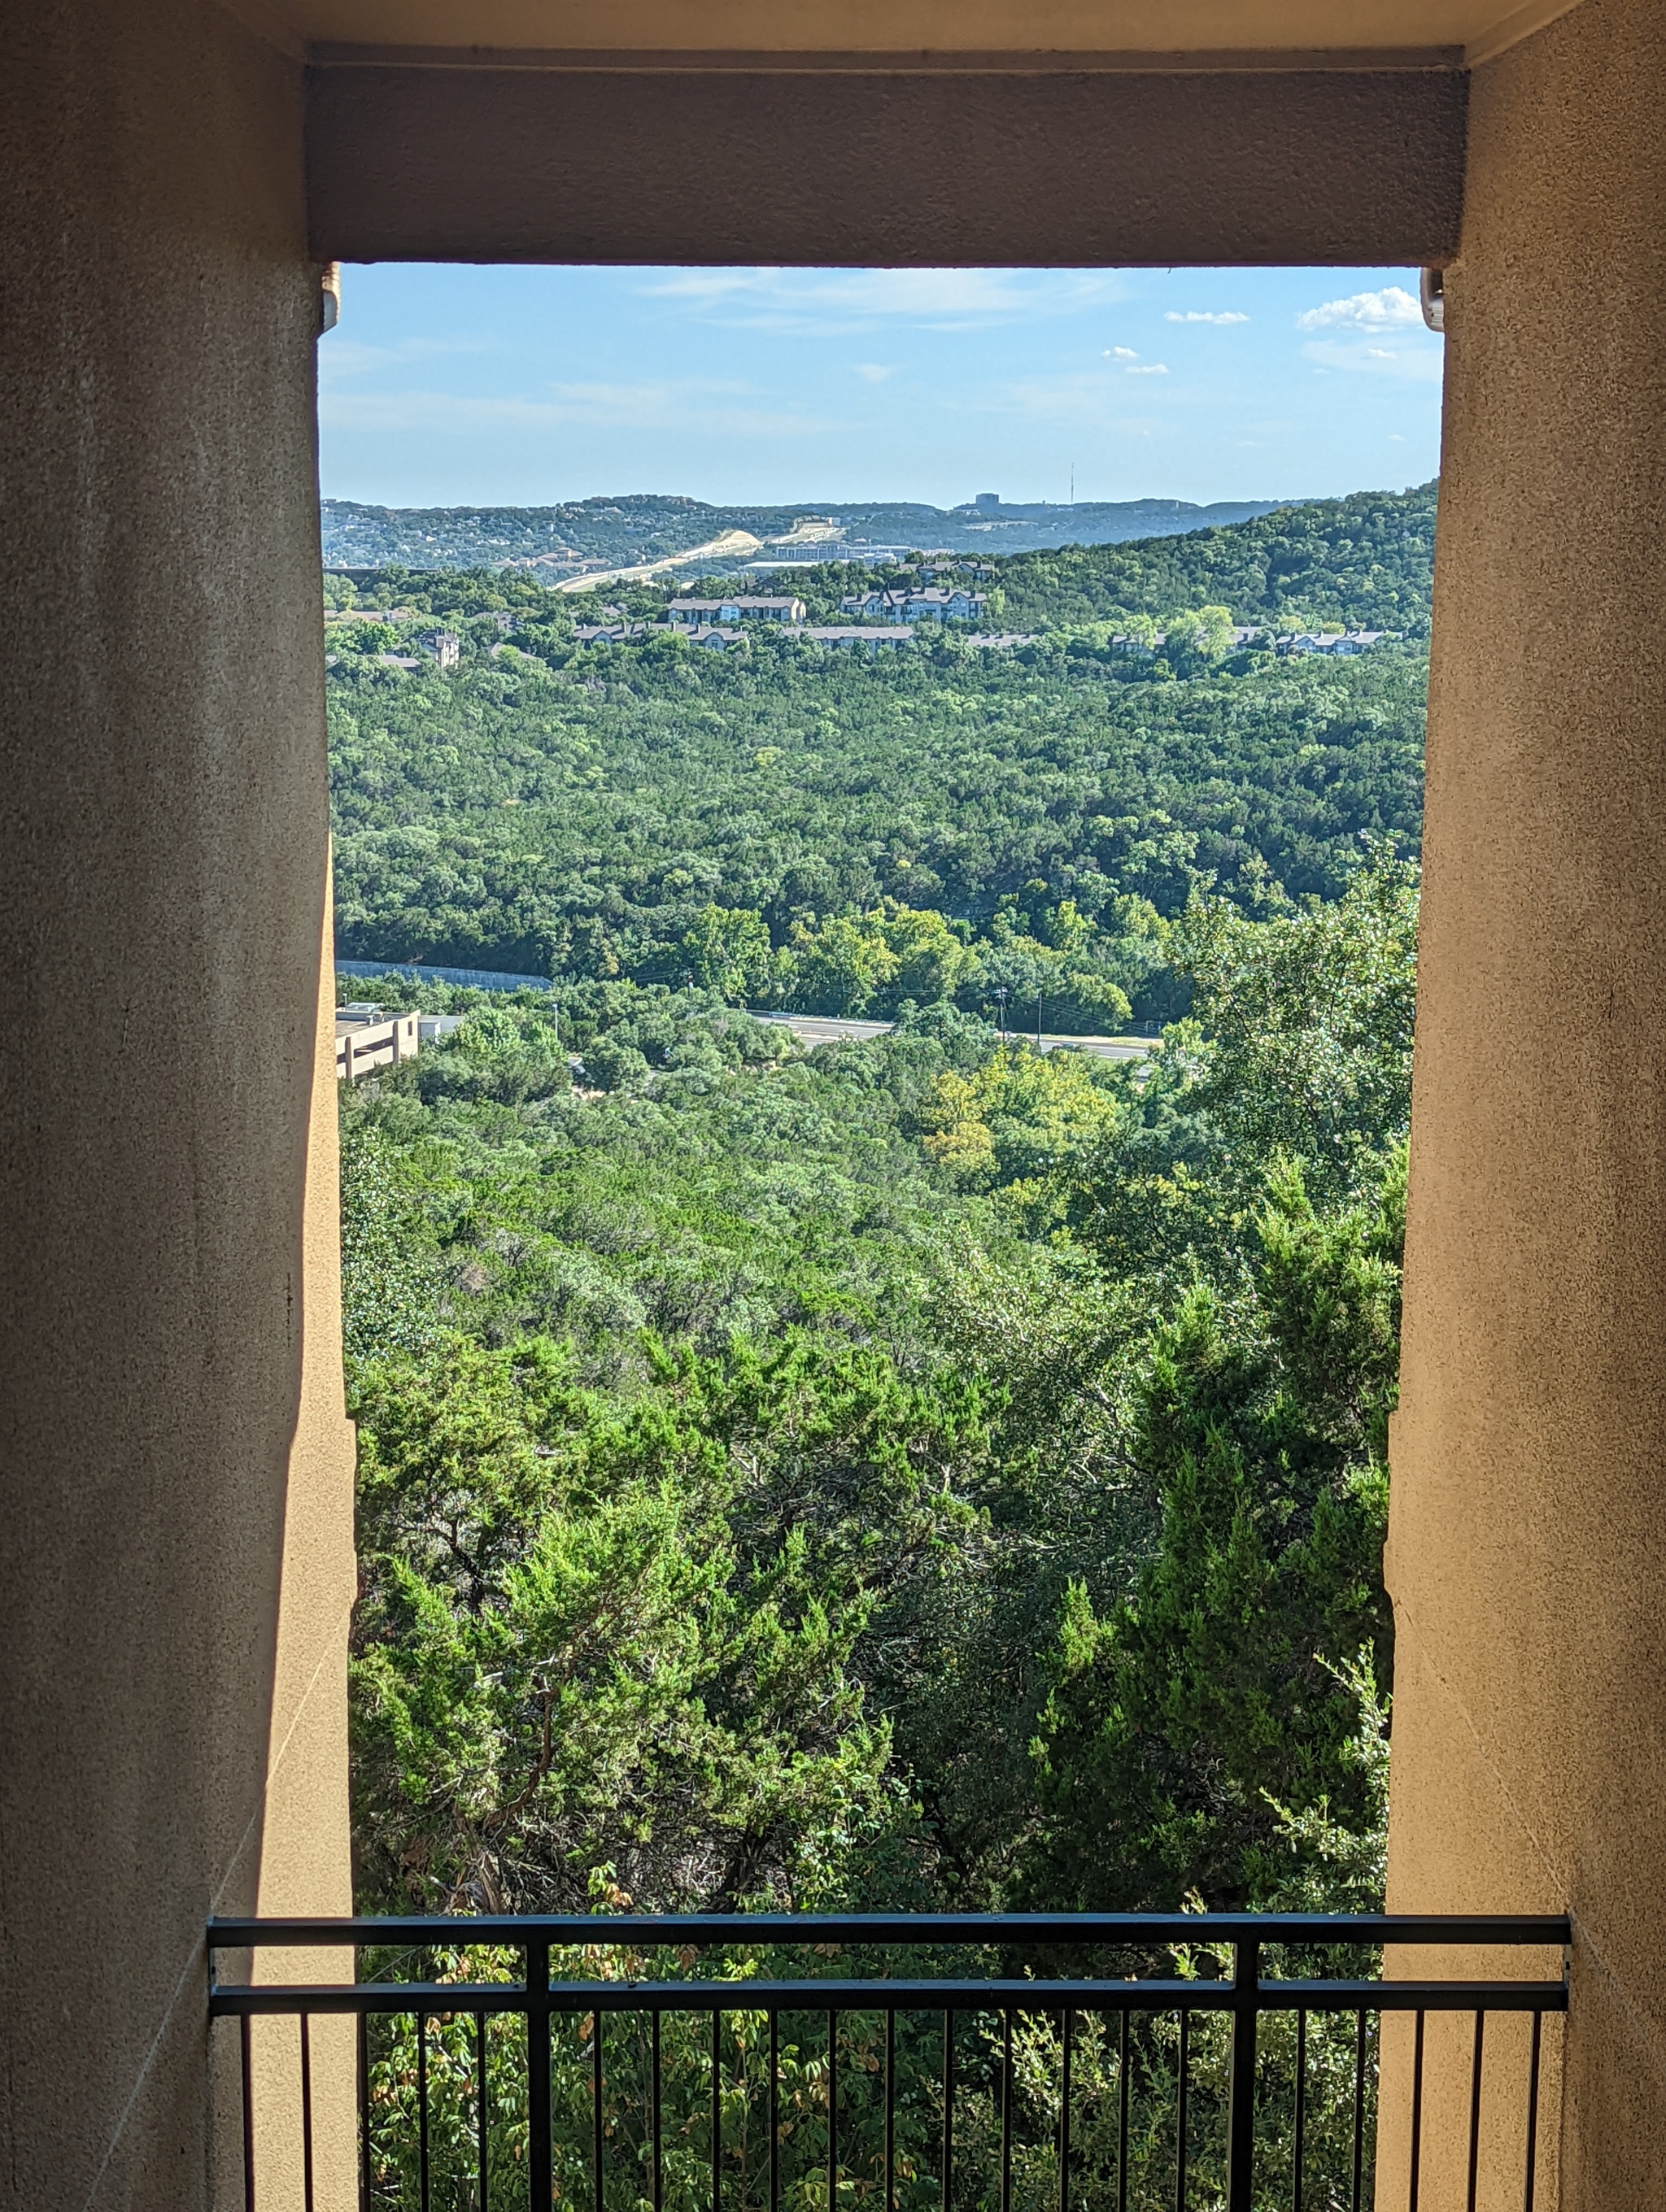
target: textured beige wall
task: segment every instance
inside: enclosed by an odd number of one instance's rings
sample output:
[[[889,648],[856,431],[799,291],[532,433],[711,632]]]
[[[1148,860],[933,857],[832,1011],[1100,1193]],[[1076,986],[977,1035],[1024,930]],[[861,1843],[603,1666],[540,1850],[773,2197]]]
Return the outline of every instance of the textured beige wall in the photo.
[[[338,1909],[347,1903],[343,1631],[351,1595],[350,1440],[341,1406],[336,1297],[331,1005],[318,986],[328,917],[312,361],[318,280],[305,255],[300,72],[205,0],[6,0],[0,219],[7,254],[0,401],[0,577],[7,646],[0,672],[0,2203],[20,2207],[197,2207],[210,2192],[213,2126],[204,2089],[204,1917],[212,1910]],[[245,1042],[204,1072],[204,1032]]]
[[[1576,0],[1371,0],[1341,8],[1335,0],[733,0],[719,9],[696,0],[225,0],[263,32],[301,51],[309,41],[436,49],[706,51],[719,48],[811,52],[1140,52],[1444,49],[1480,58],[1571,7]]]
[[[311,391],[316,280],[305,258],[299,72],[205,0],[4,0],[6,339],[0,406],[7,654],[0,666],[0,2201],[33,2207],[196,2206],[208,2195],[212,2126],[203,2094],[203,1917],[211,1910],[337,1908],[347,1902],[342,1698],[350,1473],[335,1352],[333,1208],[328,1001],[316,990],[327,895]],[[1390,1566],[1402,1632],[1392,1875],[1395,1904],[1574,1910],[1576,2007],[1565,2099],[1551,2113],[1571,2206],[1666,2204],[1651,2120],[1666,2090],[1666,1937],[1652,1905],[1666,1780],[1661,1438],[1666,1404],[1666,647],[1662,643],[1663,58],[1658,9],[1590,0],[1476,78],[1463,257],[1450,277],[1449,470],[1443,516],[1405,1371]],[[260,1042],[205,1081],[192,1044],[204,1025]]]
[[[1466,80],[1458,70],[921,71],[325,67],[310,71],[307,173],[313,249],[321,258],[1009,265],[1445,262],[1456,248],[1462,198]]]
[[[1546,2116],[1547,2145],[1559,2139],[1566,2208],[1666,2205],[1666,14],[1629,0],[1584,0],[1580,9],[1475,75],[1462,258],[1449,273],[1445,468],[1439,534],[1402,1409],[1395,1423],[1389,1576],[1399,1629],[1389,1889],[1394,1906],[1572,1910],[1576,1929],[1566,2087]]]

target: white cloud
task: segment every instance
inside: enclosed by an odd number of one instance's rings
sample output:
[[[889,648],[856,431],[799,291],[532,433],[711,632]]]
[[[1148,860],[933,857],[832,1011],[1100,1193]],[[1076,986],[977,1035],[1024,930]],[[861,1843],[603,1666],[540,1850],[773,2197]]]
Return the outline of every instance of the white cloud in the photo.
[[[322,386],[398,367],[406,362],[446,355],[480,355],[496,350],[492,342],[483,339],[410,337],[381,346],[332,332],[328,343],[320,345],[319,355],[319,376]]]
[[[1123,374],[1129,375],[1167,375],[1170,373],[1166,364],[1152,363],[1136,366],[1125,366]]]
[[[1135,434],[1143,418],[1127,415],[1129,398],[1117,368],[1102,369],[1085,368],[983,386],[979,392],[942,403],[957,414],[1014,416],[1087,426],[1120,434]]]
[[[1139,356],[1135,349],[1122,346],[1117,346],[1104,350],[1104,358],[1128,362],[1138,361]]]
[[[865,382],[873,384],[883,382],[895,373],[893,366],[871,363],[853,364],[853,373]]]
[[[1441,344],[1432,337],[1426,345],[1416,345],[1404,350],[1364,344],[1357,341],[1327,339],[1309,342],[1301,348],[1303,356],[1316,365],[1315,373],[1322,374],[1335,370],[1438,384],[1444,373]]]
[[[720,434],[764,439],[791,439],[843,430],[853,426],[806,412],[756,404],[756,388],[744,384],[690,379],[638,383],[557,383],[544,387],[549,397],[511,395],[484,397],[437,392],[325,392],[319,396],[320,421],[331,431],[450,436],[515,432],[535,434],[581,427],[636,432],[670,431],[691,436]]]
[[[1209,325],[1221,326],[1247,323],[1250,319],[1246,313],[1234,311],[1209,312],[1201,311],[1165,311],[1164,319],[1170,323]]]
[[[1398,286],[1389,286],[1374,292],[1365,292],[1324,303],[1297,316],[1298,327],[1306,330],[1347,330],[1376,333],[1387,329],[1419,325],[1423,319],[1418,299]]]
[[[1013,321],[1067,314],[1127,296],[1128,283],[1113,271],[1034,271],[988,269],[879,269],[841,270],[756,268],[675,270],[641,288],[643,295],[681,303],[705,321],[784,335],[836,335],[891,319],[943,331],[977,329]]]

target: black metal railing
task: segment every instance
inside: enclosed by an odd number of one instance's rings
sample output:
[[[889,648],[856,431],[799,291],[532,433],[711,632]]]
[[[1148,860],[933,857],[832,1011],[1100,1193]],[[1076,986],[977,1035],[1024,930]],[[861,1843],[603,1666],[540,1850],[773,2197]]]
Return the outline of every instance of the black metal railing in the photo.
[[[215,1920],[207,1931],[210,1955],[322,1947],[354,1952],[352,1983],[211,1982],[210,2014],[240,2021],[246,2197],[257,2212],[264,2167],[284,2177],[272,2193],[323,2212],[1368,2212],[1387,2172],[1412,2212],[1435,2175],[1473,2212],[1483,2165],[1492,2188],[1503,2158],[1534,2212],[1547,2016],[1566,2011],[1566,1979],[1352,1978],[1393,1948],[1563,1950],[1569,1928],[1559,1917],[1188,1915],[485,1917],[338,1920]],[[334,2098],[335,2180],[321,2177],[320,2105]],[[325,2091],[317,2039],[334,2033],[333,2076]],[[1399,2019],[1389,2065],[1381,2067],[1383,2026]],[[351,2129],[350,2175],[343,2179],[343,2129]]]

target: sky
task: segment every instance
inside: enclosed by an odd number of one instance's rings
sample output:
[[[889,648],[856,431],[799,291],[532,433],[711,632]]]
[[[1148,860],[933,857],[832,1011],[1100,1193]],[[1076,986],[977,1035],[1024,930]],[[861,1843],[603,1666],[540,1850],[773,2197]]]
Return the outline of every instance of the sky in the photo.
[[[1408,485],[1433,477],[1438,459],[1441,343],[1420,322],[1414,269],[1110,270],[687,269],[380,264],[345,269],[341,321],[320,344],[321,484],[325,495],[388,506],[538,505],[595,495],[673,492],[721,503],[803,504],[901,498],[949,507],[985,490],[1022,503],[1078,501],[1286,499]]]

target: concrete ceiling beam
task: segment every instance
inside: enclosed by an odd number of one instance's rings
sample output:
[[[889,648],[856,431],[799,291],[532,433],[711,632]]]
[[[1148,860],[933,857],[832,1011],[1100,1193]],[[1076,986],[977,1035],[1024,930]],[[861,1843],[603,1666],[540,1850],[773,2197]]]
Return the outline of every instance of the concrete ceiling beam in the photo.
[[[312,247],[320,259],[858,265],[1130,265],[1439,264],[1456,255],[1462,214],[1468,77],[1456,67],[1120,68],[1005,64],[902,67],[849,56],[818,68],[702,58],[696,67],[613,62],[465,64],[313,62],[307,73],[307,167]]]

